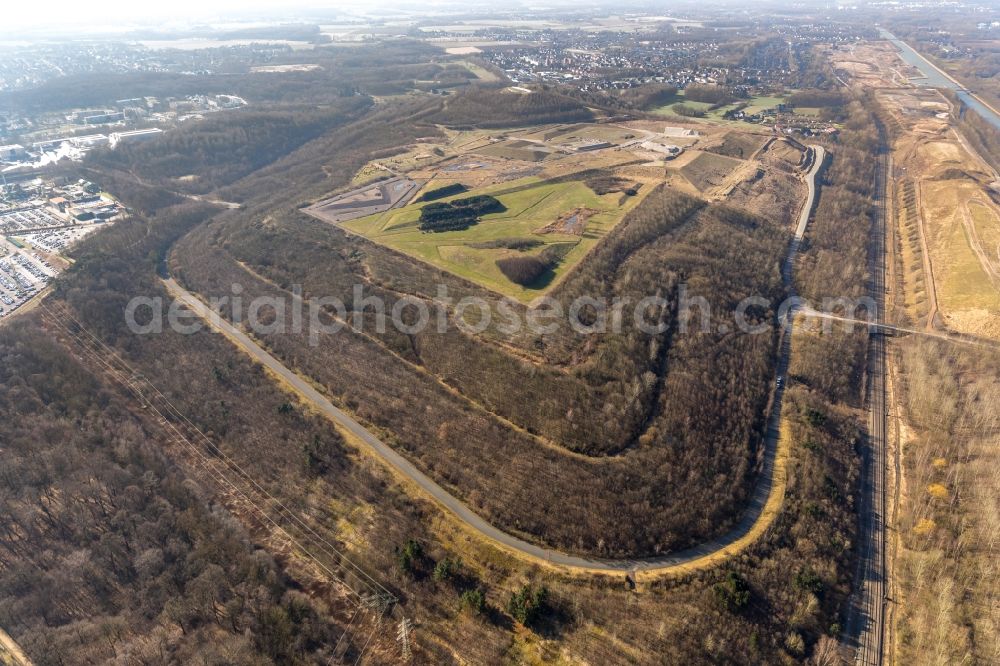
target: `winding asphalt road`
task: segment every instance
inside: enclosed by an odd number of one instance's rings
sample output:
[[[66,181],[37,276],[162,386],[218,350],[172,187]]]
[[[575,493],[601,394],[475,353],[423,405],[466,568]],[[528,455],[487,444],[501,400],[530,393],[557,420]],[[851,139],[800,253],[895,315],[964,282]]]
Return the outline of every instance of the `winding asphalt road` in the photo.
[[[766,432],[763,464],[758,483],[740,522],[727,534],[692,548],[657,557],[613,560],[576,556],[536,545],[504,532],[490,524],[346,413],[335,406],[311,385],[269,353],[243,332],[213,312],[207,305],[171,278],[162,280],[169,292],[196,314],[227,336],[253,358],[278,376],[321,412],[347,430],[397,473],[407,478],[470,528],[489,541],[520,556],[574,571],[599,573],[624,572],[662,573],[714,565],[722,558],[739,552],[773,521],[783,502],[786,480],[783,466],[776,466],[784,385],[776,386]],[[825,150],[819,146],[813,146],[809,154],[812,161],[806,178],[808,193],[782,271],[784,284],[791,290],[794,260],[807,227],[815,201],[817,175],[825,158]],[[791,348],[791,320],[793,313],[789,313],[787,326],[781,340],[777,371],[778,376],[786,376]]]

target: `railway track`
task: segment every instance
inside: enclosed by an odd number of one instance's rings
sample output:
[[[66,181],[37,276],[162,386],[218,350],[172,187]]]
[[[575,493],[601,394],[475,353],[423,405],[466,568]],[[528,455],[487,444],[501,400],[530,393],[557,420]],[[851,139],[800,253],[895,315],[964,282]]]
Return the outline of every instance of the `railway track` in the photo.
[[[875,173],[876,212],[872,237],[870,294],[876,305],[868,350],[868,377],[866,397],[869,410],[866,441],[863,453],[862,498],[859,525],[860,544],[854,594],[849,608],[846,638],[847,645],[854,653],[854,663],[864,666],[880,666],[884,659],[885,618],[888,601],[886,554],[886,464],[888,408],[886,389],[886,338],[880,327],[884,320],[886,280],[885,241],[891,159],[883,139],[877,159]]]

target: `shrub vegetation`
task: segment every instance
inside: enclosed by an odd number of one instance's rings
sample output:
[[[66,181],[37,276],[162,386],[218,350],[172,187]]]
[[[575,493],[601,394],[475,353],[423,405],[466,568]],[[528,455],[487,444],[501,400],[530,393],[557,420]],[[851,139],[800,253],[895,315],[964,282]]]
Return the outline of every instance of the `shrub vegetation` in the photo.
[[[428,204],[422,208],[418,227],[423,231],[439,232],[464,230],[478,223],[480,217],[485,214],[504,212],[507,208],[497,199],[488,195],[479,195],[447,202]]]

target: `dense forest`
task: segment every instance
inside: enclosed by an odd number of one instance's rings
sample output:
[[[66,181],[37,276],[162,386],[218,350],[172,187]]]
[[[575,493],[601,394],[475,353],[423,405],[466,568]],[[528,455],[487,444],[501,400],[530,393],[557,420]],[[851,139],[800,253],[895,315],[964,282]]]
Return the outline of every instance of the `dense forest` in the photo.
[[[850,523],[841,492],[850,494],[850,467],[841,467],[843,454],[850,451],[850,439],[837,431],[838,414],[821,419],[814,404],[800,407],[798,441],[809,441],[802,463],[787,515],[802,517],[784,524],[727,573],[698,575],[654,588],[654,594],[636,597],[626,623],[620,605],[630,593],[619,583],[583,584],[556,580],[545,583],[550,590],[540,618],[530,618],[537,631],[559,633],[574,652],[598,660],[615,658],[606,643],[586,640],[588,624],[616,628],[621,640],[640,648],[643,654],[682,660],[718,659],[728,654],[757,654],[762,659],[784,655],[803,657],[815,641],[836,630],[837,602],[844,592],[836,562],[846,556],[838,534]],[[465,550],[462,559],[422,530],[406,512],[400,518],[392,503],[379,498],[378,528],[368,528],[366,534],[381,536],[365,547],[366,558],[381,553],[383,575],[394,577],[409,593],[408,607],[421,621],[418,648],[423,660],[442,664],[451,658],[431,636],[445,637],[464,657],[488,662],[499,658],[505,648],[503,611],[518,606],[506,602],[505,589],[521,594],[523,574],[510,577],[483,567]],[[268,478],[280,469],[279,479],[295,478],[308,470],[271,444],[277,425],[264,426],[260,418],[286,418],[280,397],[244,396],[240,402],[231,402],[235,386],[266,386],[266,378],[253,379],[226,341],[201,337],[194,348],[177,340],[132,352],[134,362],[152,353],[160,359],[150,370],[160,384],[202,423],[210,427],[227,449],[244,463],[255,463],[257,478]],[[358,499],[380,485],[378,481],[352,481],[342,468],[336,472],[336,483],[316,490],[328,498]],[[187,650],[211,660],[212,649],[223,653],[219,659],[252,663],[250,648],[240,652],[218,637],[211,647],[188,638]],[[684,608],[694,625],[662,627],[660,616]],[[75,635],[74,649],[106,649],[102,634],[91,641]],[[781,537],[790,529],[809,537],[809,543],[828,544],[802,552],[803,540]],[[45,651],[18,629],[15,633],[33,656]],[[244,442],[249,427],[265,437],[260,446]],[[282,483],[274,488],[284,495],[310,484]],[[735,578],[744,592],[734,598],[726,590]],[[188,635],[194,637],[203,620],[194,619]],[[296,629],[296,634],[322,638],[322,634]],[[89,378],[81,385],[69,385],[93,392]],[[394,549],[401,547],[399,563],[393,566]],[[298,617],[289,597],[286,613]],[[64,579],[63,584],[74,590],[79,583]],[[183,377],[176,372],[178,361],[186,370]],[[220,400],[230,409],[212,408]],[[420,548],[408,546],[415,535]],[[709,644],[694,636],[711,637]],[[130,281],[112,280],[124,286]]]
[[[462,193],[468,190],[468,187],[461,183],[454,183],[447,185],[431,189],[423,193],[416,201],[432,201]]]
[[[841,139],[830,147],[829,163],[822,173],[823,186],[819,194],[813,221],[802,250],[795,280],[799,293],[815,305],[822,305],[825,299],[857,299],[867,294],[866,285],[869,268],[869,241],[875,210],[873,206],[875,163],[869,156],[879,147],[877,102],[870,98],[852,100],[845,108],[848,116]],[[867,335],[859,330],[850,334],[835,329],[830,335],[803,338],[802,374],[796,378],[840,403],[860,406],[863,399],[863,372]],[[826,371],[828,354],[841,354],[844,372],[831,374]]]
[[[695,102],[709,103],[715,105],[722,105],[730,103],[735,100],[731,92],[724,86],[705,84],[691,84],[684,88],[684,95],[685,99]]]
[[[853,101],[848,107],[845,136],[831,147],[829,163],[822,176],[823,186],[819,194],[815,218],[804,248],[802,269],[797,273],[797,282],[803,295],[818,302],[827,297],[855,298],[865,293],[865,276],[867,269],[867,243],[874,212],[872,201],[875,163],[867,158],[879,145],[877,128],[870,106],[874,101]]]
[[[421,138],[427,139],[442,135],[437,127],[426,123],[422,120],[439,108],[437,100],[417,100],[396,103],[384,102],[372,108],[367,115],[308,143],[231,185],[223,188],[218,193],[223,199],[239,201],[255,214],[266,210],[298,208],[313,203],[346,186],[357,171],[370,160],[395,154],[400,147]],[[287,187],[288,183],[294,183],[295,187]]]
[[[314,350],[293,335],[267,341],[273,349],[322,382],[334,397],[344,395],[347,408],[379,428],[393,432],[417,458],[455,484],[467,484],[469,475],[446,471],[454,465],[504,465],[510,471],[474,492],[487,514],[514,516],[512,503],[502,498],[512,488],[541,497],[558,497],[573,480],[566,467],[572,465],[610,490],[604,502],[623,492],[625,469],[645,469],[677,478],[669,469],[703,470],[703,474],[677,483],[705,498],[727,495],[736,506],[754,477],[751,456],[768,383],[764,373],[773,349],[771,336],[702,336],[672,350],[666,333],[651,339],[628,322],[626,329],[582,354],[572,375],[554,368],[542,372],[452,328],[442,335],[431,331],[408,337],[391,330],[382,335],[369,326],[366,337],[344,334]],[[699,203],[666,191],[650,197],[562,287],[559,297],[567,303],[581,294],[634,296],[661,293],[673,301],[681,275],[697,285],[699,294],[716,294],[716,327],[732,310],[748,283],[777,296],[778,273],[771,271],[786,243],[779,227],[728,209],[693,219]],[[175,252],[175,273],[204,294],[236,280],[273,294],[276,286],[262,283],[215,248],[224,237],[227,253],[280,285],[302,284],[305,294],[342,295],[348,304],[352,285],[374,273],[373,292],[385,298],[389,308],[399,295],[383,287],[432,295],[436,281],[444,280],[460,294],[470,287],[399,259],[384,249],[349,241],[336,229],[295,220],[275,228],[231,222],[192,236]],[[684,386],[691,374],[747,381],[744,389],[733,390],[732,419],[724,424],[707,411],[697,419],[683,416],[715,400],[719,385]],[[529,437],[508,430],[506,418],[551,442],[593,455],[629,452],[624,458],[602,463],[599,478],[587,466],[548,453]],[[617,550],[615,538],[638,539],[609,524],[607,531],[583,526],[604,513],[591,511],[574,521],[573,537],[559,539],[568,548],[579,548],[600,531],[603,548]],[[560,358],[577,353],[555,336],[517,342],[525,351]],[[521,531],[555,535],[568,530],[565,521],[554,525],[539,511]],[[635,463],[680,454],[698,458],[706,441],[717,441],[711,460]],[[487,441],[492,455],[440,457],[440,452]],[[634,489],[633,506],[669,500],[664,490]],[[461,392],[465,401],[449,395],[422,373],[431,372]],[[406,415],[414,402],[435,407],[435,416]],[[653,521],[692,524],[689,517],[665,513]],[[543,484],[514,482],[529,472],[551,479]],[[691,401],[658,403],[658,394],[688,396]],[[689,261],[706,253],[719,256],[718,264]],[[695,538],[672,529],[676,545]],[[411,397],[405,401],[389,398],[405,388]],[[658,544],[650,529],[650,551],[670,546]],[[671,238],[663,236],[683,229],[690,222],[690,231]],[[696,531],[720,529],[705,521]],[[728,238],[733,242],[719,248],[715,238]],[[364,371],[364,386],[351,377]],[[741,467],[732,467],[733,457],[745,460]],[[662,379],[666,367],[674,371]]]
[[[336,103],[343,98],[358,95],[391,95],[405,93],[414,89],[416,81],[433,81],[439,77],[454,82],[455,74],[443,60],[440,49],[422,42],[401,40],[375,45],[361,45],[348,49],[319,48],[309,51],[309,63],[320,65],[317,70],[284,73],[279,76],[254,73],[249,68],[256,64],[276,65],[301,62],[301,57],[292,53],[256,63],[238,59],[227,65],[213,67],[214,73],[193,75],[159,72],[93,74],[58,78],[31,89],[0,92],[0,109],[11,109],[31,114],[113,104],[116,100],[153,95],[162,100],[193,95],[236,94],[247,100],[251,105],[288,104],[318,105]]]
[[[701,118],[705,116],[707,112],[687,104],[676,104],[671,107],[671,112],[682,117],[697,118]]]
[[[906,486],[923,490],[902,498],[899,523],[898,585],[908,601],[901,609],[899,624],[899,658],[916,664],[932,661],[991,663],[997,661],[1000,632],[1000,604],[994,575],[997,539],[1000,534],[1000,485],[996,484],[1000,447],[1000,412],[995,408],[1000,397],[1000,354],[986,347],[957,345],[927,337],[914,336],[900,341],[898,370],[904,394],[901,406],[908,433],[902,459]]]
[[[823,387],[796,394],[789,413],[798,425],[793,439],[806,443],[793,454],[802,461],[793,467],[794,489],[787,500],[788,511],[776,531],[728,574],[699,576],[667,587],[668,599],[687,599],[704,631],[668,629],[661,639],[655,638],[658,611],[651,607],[637,611],[643,619],[630,631],[622,633],[623,639],[657,646],[656,651],[680,659],[719,659],[726,655],[745,654],[802,656],[829,647],[829,634],[837,632],[839,609],[849,571],[849,533],[853,525],[849,508],[856,471],[850,417],[823,404]],[[578,634],[568,627],[587,618],[592,622],[618,622],[620,615],[593,596],[598,589],[602,596],[619,593],[600,587],[588,591],[577,586],[557,585],[549,614],[570,614],[570,626],[560,621],[568,641]],[[253,237],[261,249],[268,248],[267,260],[257,266],[282,277],[280,281],[289,284],[300,277],[283,273],[299,264],[283,261],[280,239],[260,226],[250,234],[230,234],[234,227],[223,233],[217,228],[212,235],[226,239],[230,248],[244,246]],[[595,282],[603,269],[618,273],[617,263],[628,266],[637,249],[643,247],[641,226],[624,226],[631,231],[607,246],[608,260],[594,259]],[[352,260],[364,264],[377,255],[380,265],[378,276],[393,273],[396,283],[414,287],[415,269],[373,247],[362,246],[363,255]],[[301,264],[310,265],[310,256],[349,256],[357,250],[331,250],[331,229],[323,227],[325,239],[312,251],[295,250]],[[716,221],[701,224],[723,224],[729,233],[741,229],[749,233],[762,222],[719,210]],[[281,227],[281,235],[311,237],[314,245],[320,228],[301,228],[301,223]],[[448,555],[426,555],[432,544],[423,546],[416,571],[428,571]],[[605,654],[598,645],[576,643],[579,649],[595,658]],[[714,245],[714,239],[728,235],[706,226],[704,241]],[[185,275],[192,264],[206,266],[219,259],[204,262],[192,257],[183,261]],[[713,637],[710,645],[691,641],[692,632]],[[437,595],[434,583],[419,584],[423,595]],[[782,536],[788,529],[809,537],[807,542]],[[687,258],[700,255],[682,245],[676,253]],[[823,373],[850,383],[843,370],[831,373],[824,368]],[[388,381],[414,386],[413,379],[397,380]],[[199,242],[184,244],[185,253],[194,245],[208,246]],[[649,253],[650,266],[656,265],[657,254]],[[735,596],[727,591],[734,585],[741,591]],[[571,597],[574,611],[563,610]],[[483,625],[461,622],[462,629]],[[641,275],[634,266],[626,271],[631,275]],[[801,551],[805,543],[822,545]],[[497,597],[487,593],[486,607]],[[473,430],[478,440],[484,431],[478,428]],[[797,373],[808,377],[808,370],[798,368]],[[382,395],[382,406],[393,404]],[[494,600],[496,606],[507,606],[503,600]],[[774,614],[775,603],[785,611]],[[510,594],[523,589],[518,582]],[[339,372],[349,369],[340,362]],[[651,214],[650,222],[662,218]]]
[[[252,544],[244,528],[216,505],[210,493],[191,480],[162,454],[163,438],[132,412],[126,399],[105,387],[62,348],[37,332],[38,318],[0,330],[0,410],[8,416],[0,424],[4,524],[0,547],[0,622],[39,666],[106,662],[126,657],[148,663],[182,662],[263,664],[281,663],[320,656],[332,642],[335,628],[308,596],[297,593],[271,555]]]
[[[418,626],[414,639],[417,663],[498,663],[536,660],[539,639],[589,663],[615,663],[627,652],[636,663],[774,663],[829,659],[850,579],[857,481],[856,418],[862,338],[797,336],[785,404],[789,452],[784,509],[759,541],[721,566],[643,584],[634,592],[620,577],[579,580],[524,565],[457,530],[433,504],[406,494],[401,486],[318,417],[311,415],[220,335],[134,336],[125,330],[121,309],[133,295],[163,295],[155,271],[165,269],[205,295],[227,294],[235,282],[252,295],[284,295],[296,283],[309,295],[343,296],[351,308],[355,282],[392,304],[403,295],[430,296],[441,283],[455,296],[498,296],[306,217],[297,208],[341,186],[369,159],[437,131],[425,121],[441,108],[437,99],[385,103],[281,150],[277,133],[245,136],[246,150],[262,156],[253,173],[220,175],[214,197],[242,202],[239,212],[182,200],[126,177],[136,162],[86,167],[136,210],[132,219],[84,242],[53,296],[128,360],[256,480],[389,585]],[[490,520],[516,534],[579,552],[634,555],[674,549],[719,533],[735,522],[755,479],[777,335],[737,335],[720,331],[743,296],[759,293],[777,302],[784,294],[778,269],[791,229],[787,201],[765,216],[658,188],[650,194],[552,293],[563,304],[580,295],[632,297],[659,294],[667,304],[645,312],[665,329],[651,335],[626,322],[621,331],[587,336],[446,332],[414,335],[341,332],[315,347],[296,334],[262,337],[273,353],[315,381],[328,395]],[[75,663],[144,654],[148,663],[325,663],[350,617],[330,585],[262,529],[173,444],[92,361],[73,359],[72,344],[36,314],[0,336],[0,400],[25,417],[4,422],[3,469],[25,470],[6,480],[5,503],[23,529],[0,540],[5,566],[0,621],[39,663]],[[823,181],[816,219],[796,274],[803,294],[862,293],[870,208],[872,123],[861,104],[854,104]],[[734,192],[733,202],[766,201],[780,174],[770,174]],[[683,293],[710,298],[711,313],[696,309],[683,335],[678,307]],[[391,630],[369,655],[371,663],[398,662]],[[193,161],[173,172],[209,177],[215,167]],[[761,307],[748,313],[754,323],[773,321],[774,311]]]
[[[670,103],[676,100],[678,88],[664,84],[646,84],[630,88],[626,88],[618,91],[618,98],[628,105],[641,110],[650,110]]]
[[[182,125],[150,142],[123,145],[116,148],[94,151],[89,160],[90,164],[98,168],[126,171],[142,181],[161,184],[191,193],[203,194],[227,185],[273,161],[335,127],[358,117],[371,105],[371,99],[364,97],[351,97],[320,109],[311,107],[278,109],[262,111],[244,110],[212,115],[201,121]],[[192,164],[199,165],[192,173]]]

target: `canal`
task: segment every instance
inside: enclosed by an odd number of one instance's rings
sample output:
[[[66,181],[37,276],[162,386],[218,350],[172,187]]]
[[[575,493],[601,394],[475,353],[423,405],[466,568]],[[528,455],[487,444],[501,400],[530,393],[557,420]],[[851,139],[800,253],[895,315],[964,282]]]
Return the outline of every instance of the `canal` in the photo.
[[[914,84],[926,87],[943,88],[953,90],[961,101],[968,107],[973,109],[1000,130],[1000,115],[988,106],[984,104],[960,85],[948,78],[929,61],[909,46],[884,29],[880,29],[880,36],[890,41],[900,52],[900,57],[908,64],[916,68],[921,72],[922,76],[911,79]]]

